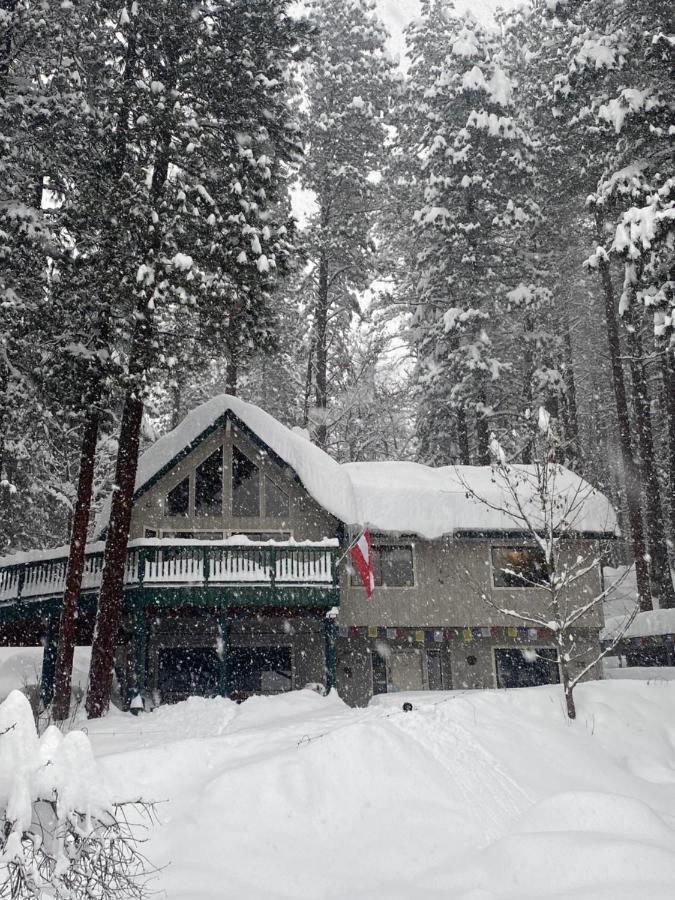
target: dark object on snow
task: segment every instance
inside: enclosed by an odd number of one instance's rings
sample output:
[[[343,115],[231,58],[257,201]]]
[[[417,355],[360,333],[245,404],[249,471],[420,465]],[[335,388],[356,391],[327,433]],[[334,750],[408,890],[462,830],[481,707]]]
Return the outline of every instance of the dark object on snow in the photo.
[[[409,702],[404,702],[402,708],[404,712],[414,711],[413,710],[413,704]]]

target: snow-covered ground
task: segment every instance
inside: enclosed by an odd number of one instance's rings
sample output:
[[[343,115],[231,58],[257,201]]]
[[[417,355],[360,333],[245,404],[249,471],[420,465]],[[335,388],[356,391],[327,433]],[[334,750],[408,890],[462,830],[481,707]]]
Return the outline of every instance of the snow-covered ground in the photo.
[[[164,866],[155,885],[171,900],[319,900],[406,900],[443,897],[455,900],[635,900],[672,900],[675,881],[675,683],[607,680],[578,687],[579,719],[571,724],[565,719],[559,686],[506,691],[432,693],[381,697],[367,709],[349,709],[335,696],[323,698],[309,691],[251,699],[239,706],[227,700],[192,699],[136,718],[116,712],[86,726],[96,754],[117,799],[141,797],[158,802],[159,822],[146,849],[154,865]],[[400,709],[406,698],[415,704],[412,713]]]

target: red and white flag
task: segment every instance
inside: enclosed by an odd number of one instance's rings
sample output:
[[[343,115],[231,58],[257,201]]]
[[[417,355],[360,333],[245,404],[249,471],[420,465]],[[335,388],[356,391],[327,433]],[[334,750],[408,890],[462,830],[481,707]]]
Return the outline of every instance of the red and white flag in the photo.
[[[369,532],[366,529],[353,544],[350,549],[351,558],[364,586],[368,599],[372,596],[375,584],[371,540]]]

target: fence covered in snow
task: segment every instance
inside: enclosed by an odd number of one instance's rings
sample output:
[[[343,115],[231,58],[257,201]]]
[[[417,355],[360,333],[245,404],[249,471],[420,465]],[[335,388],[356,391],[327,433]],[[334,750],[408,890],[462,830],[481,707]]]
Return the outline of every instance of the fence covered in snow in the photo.
[[[128,587],[153,586],[195,586],[229,584],[330,587],[337,584],[337,542],[305,543],[251,543],[234,544],[225,541],[212,544],[190,541],[171,543],[155,540],[136,541],[128,548],[124,581]],[[17,563],[5,558],[0,565],[0,602],[54,596],[64,592],[67,567],[67,553],[60,547],[52,557],[42,551],[33,558],[24,553]],[[92,591],[100,588],[103,566],[103,551],[100,544],[87,552],[82,582],[82,591]]]

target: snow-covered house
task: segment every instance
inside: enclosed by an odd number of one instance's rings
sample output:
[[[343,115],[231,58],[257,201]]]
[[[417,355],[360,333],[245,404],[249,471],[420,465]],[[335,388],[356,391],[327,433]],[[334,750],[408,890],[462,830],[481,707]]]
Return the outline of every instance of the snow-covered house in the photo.
[[[298,430],[290,430],[262,410],[226,394],[202,404],[142,455],[138,466],[124,594],[124,621],[119,637],[117,672],[124,697],[141,690],[160,703],[196,693],[244,697],[253,692],[281,692],[317,682],[333,687],[352,705],[365,704],[374,693],[401,690],[505,687],[559,680],[547,634],[489,607],[482,595],[502,598],[537,608],[541,593],[510,578],[503,568],[537,571],[540,552],[500,509],[499,489],[487,467],[432,468],[408,462],[337,463]],[[48,697],[68,548],[0,559],[0,643],[46,642],[43,688]],[[90,640],[108,512],[105,508],[96,523],[96,542],[89,545],[79,615],[79,644]],[[615,533],[616,522],[611,505],[596,493],[583,509],[567,552],[577,554],[578,545]],[[373,541],[375,590],[370,600],[351,568],[347,548],[364,527],[369,529]],[[593,610],[579,622],[580,641],[592,654],[597,647],[602,614]],[[576,583],[579,592],[600,592],[600,567]],[[466,486],[491,502],[477,503]],[[565,472],[572,487],[579,477]]]

